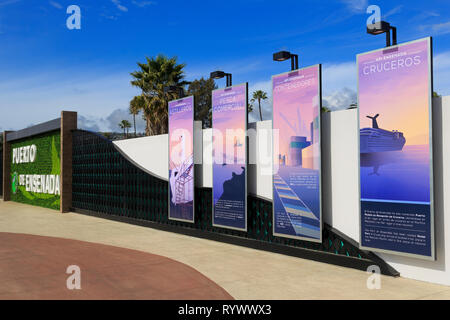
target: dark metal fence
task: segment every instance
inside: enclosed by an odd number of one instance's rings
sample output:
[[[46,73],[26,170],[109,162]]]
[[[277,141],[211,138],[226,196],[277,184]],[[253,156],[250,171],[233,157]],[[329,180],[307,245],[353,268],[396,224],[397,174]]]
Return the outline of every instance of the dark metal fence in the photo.
[[[88,131],[76,130],[73,136],[73,210],[87,214],[98,213],[103,216],[129,222],[138,221],[147,221],[172,231],[237,243],[241,240],[257,240],[259,245],[250,244],[262,249],[271,247],[270,251],[284,252],[279,248],[286,248],[293,255],[292,249],[307,249],[309,253],[330,253],[341,258],[346,257],[364,261],[363,265],[376,264],[380,265],[385,274],[397,273],[370,252],[360,250],[355,243],[336,232],[328,226],[324,227],[322,243],[315,243],[272,236],[272,203],[253,196],[248,197],[248,232],[230,230],[212,226],[212,190],[208,188],[195,188],[195,224],[173,221],[168,219],[168,182],[157,178],[148,174],[131,163],[116,150],[111,141],[97,134]],[[347,266],[353,266],[351,261]]]

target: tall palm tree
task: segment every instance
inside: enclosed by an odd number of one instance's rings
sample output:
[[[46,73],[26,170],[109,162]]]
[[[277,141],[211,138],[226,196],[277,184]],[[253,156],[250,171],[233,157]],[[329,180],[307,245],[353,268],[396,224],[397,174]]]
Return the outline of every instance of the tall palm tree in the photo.
[[[168,86],[175,86],[183,89],[189,83],[184,81],[185,75],[184,70],[185,64],[177,64],[177,57],[169,58],[163,55],[159,55],[155,58],[147,58],[147,63],[137,63],[140,69],[130,74],[134,78],[131,82],[132,85],[142,90],[141,98],[143,103],[143,111],[146,122],[146,134],[163,134],[167,133],[168,127],[168,110],[167,106],[169,101],[175,99],[180,98],[178,92],[165,92],[164,88]]]
[[[263,121],[262,115],[261,104],[261,100],[264,100],[268,99],[267,94],[265,91],[262,90],[258,90],[253,92],[251,102],[259,101],[258,102],[259,112],[261,121]]]
[[[135,137],[137,136],[136,129],[136,115],[138,115],[139,114],[141,110],[143,110],[145,106],[145,102],[142,97],[143,96],[135,96],[130,102],[129,108],[129,112],[132,116],[133,114],[134,135]]]
[[[124,137],[127,138],[128,138],[128,129],[132,127],[131,126],[130,122],[126,120],[123,120],[118,124],[120,128],[124,130]]]

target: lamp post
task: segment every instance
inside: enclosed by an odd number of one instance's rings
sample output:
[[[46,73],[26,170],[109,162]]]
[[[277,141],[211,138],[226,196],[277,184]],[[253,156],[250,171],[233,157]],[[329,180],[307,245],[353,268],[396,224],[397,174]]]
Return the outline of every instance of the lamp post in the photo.
[[[373,24],[367,26],[367,32],[368,34],[377,35],[384,33],[386,33],[386,47],[392,46],[391,45],[391,39],[390,35],[392,29],[392,45],[397,45],[397,31],[396,27],[391,26],[388,22],[382,21],[380,21]]]
[[[224,77],[226,77],[226,86],[228,87],[232,86],[232,74],[223,72],[224,71],[215,71],[210,73],[210,77],[213,79],[220,79]]]
[[[180,99],[184,97],[184,90],[183,88],[178,86],[171,85],[169,86],[164,87],[164,92],[167,93],[176,93]]]
[[[293,54],[287,51],[279,51],[281,52],[274,53],[273,56],[273,60],[279,62],[291,59],[291,71],[294,70],[298,69],[298,56],[297,54]]]

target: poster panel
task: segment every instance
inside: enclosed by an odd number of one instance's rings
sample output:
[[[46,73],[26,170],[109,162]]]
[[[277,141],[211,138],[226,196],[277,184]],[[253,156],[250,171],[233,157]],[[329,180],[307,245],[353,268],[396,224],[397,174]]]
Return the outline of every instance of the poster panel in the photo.
[[[432,63],[431,37],[399,45],[362,54],[357,55],[358,75],[358,82],[360,173],[360,248],[430,259],[434,259],[433,169],[432,164]]]
[[[60,210],[61,187],[61,159],[61,145],[60,147],[61,135],[59,130],[11,142],[11,200],[18,202],[52,209],[56,210]]]
[[[169,198],[169,219],[194,223],[194,156],[193,152],[194,114],[194,98],[192,96],[169,102]]]
[[[278,140],[274,138],[273,155],[273,233],[277,236],[318,242],[322,241],[321,185],[321,65],[316,65],[272,77],[273,93],[273,123],[274,137],[278,136]]]
[[[248,83],[221,89],[213,90],[212,97],[213,153],[213,225],[225,228],[247,231],[247,145],[246,132],[247,128],[248,88]]]

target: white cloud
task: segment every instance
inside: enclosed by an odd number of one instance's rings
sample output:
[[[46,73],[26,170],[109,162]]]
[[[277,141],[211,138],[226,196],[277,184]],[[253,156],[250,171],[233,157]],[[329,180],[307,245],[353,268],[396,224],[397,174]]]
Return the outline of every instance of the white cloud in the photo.
[[[143,1],[133,0],[132,3],[137,6],[142,8],[148,6],[152,5],[156,5],[158,3],[155,1]]]
[[[116,20],[118,19],[117,16],[111,15],[109,15],[105,13],[101,13],[100,16],[106,19],[111,20]]]
[[[450,50],[437,55],[434,58],[433,64],[434,66],[434,89],[438,94],[446,96],[446,95],[450,95]]]
[[[54,7],[58,9],[63,9],[63,6],[59,3],[55,1],[49,1],[49,4]]]
[[[346,109],[352,104],[357,102],[357,94],[355,90],[344,87],[344,88],[337,90],[330,94],[322,97],[323,106],[328,108],[333,111],[339,110]]]
[[[117,125],[123,120],[128,120],[132,125],[133,127],[133,116],[129,113],[127,109],[115,109],[110,115],[105,118],[105,120],[107,123],[110,131],[119,132],[120,130],[119,126]],[[144,122],[142,115],[142,111],[140,114],[136,116],[136,128],[137,132],[143,132],[145,129],[145,120]],[[134,126],[133,129],[131,130],[134,130]]]
[[[78,128],[81,129],[96,132],[101,131],[100,127],[98,123],[99,122],[98,119],[94,119],[90,117],[86,117],[82,115],[78,115]]]
[[[398,5],[400,6],[397,6],[392,9],[382,16],[383,19],[385,19],[401,11],[403,7],[403,5]]]
[[[426,25],[420,28],[424,31],[427,31],[432,33],[434,35],[441,35],[450,33],[450,21],[448,22],[440,23],[436,24]]]
[[[346,87],[349,88],[356,88],[356,79],[357,73],[356,62],[356,58],[354,62],[349,62],[329,64],[325,63],[323,66],[323,91],[324,95],[330,95],[336,91]]]
[[[20,0],[4,0],[2,1],[0,0],[0,7],[6,6],[12,4],[22,1]]]
[[[128,109],[124,108],[119,108],[114,110],[108,115],[104,117],[100,117],[90,116],[83,113],[78,114],[78,128],[80,129],[92,131],[97,132],[122,132],[118,125],[122,120],[127,120],[131,123],[132,127],[129,132],[134,132],[134,127],[133,116],[129,114]],[[145,132],[145,121],[142,116],[142,112],[136,116],[136,128],[137,132]]]
[[[347,7],[347,8],[356,13],[361,13],[365,12],[365,11],[368,6],[368,0],[341,0]]]
[[[24,128],[32,118],[35,124],[59,117],[61,110],[76,111],[88,119],[95,121],[101,130],[110,130],[108,123],[102,121],[114,110],[128,108],[129,102],[140,91],[130,85],[131,77],[128,72],[111,72],[103,70],[85,70],[79,71],[68,68],[56,71],[38,72],[32,72],[33,76],[23,77],[13,77],[1,76],[0,81],[0,109],[2,113],[0,120],[0,126],[11,128],[15,130]],[[93,126],[93,122],[87,122],[87,126]]]
[[[120,0],[111,0],[114,5],[121,11],[126,12],[128,11],[128,8],[122,5]]]

